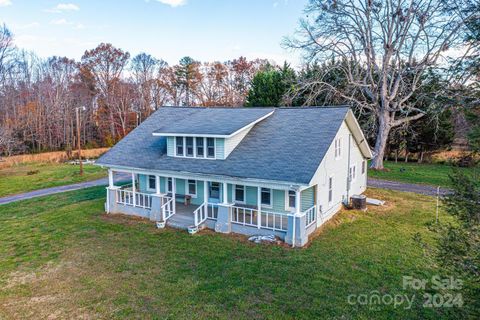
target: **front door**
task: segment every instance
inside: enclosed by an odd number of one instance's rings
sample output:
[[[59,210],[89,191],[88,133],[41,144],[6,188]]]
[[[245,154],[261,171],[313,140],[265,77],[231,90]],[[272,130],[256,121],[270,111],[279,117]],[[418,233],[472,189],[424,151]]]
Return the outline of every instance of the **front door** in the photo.
[[[221,198],[221,184],[217,182],[210,182],[209,185],[209,199],[208,201],[212,203],[219,203]]]

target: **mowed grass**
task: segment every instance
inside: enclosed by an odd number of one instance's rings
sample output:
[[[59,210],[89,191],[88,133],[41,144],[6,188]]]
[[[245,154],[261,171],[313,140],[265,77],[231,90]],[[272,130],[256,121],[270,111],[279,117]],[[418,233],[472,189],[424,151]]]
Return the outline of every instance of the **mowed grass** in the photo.
[[[368,177],[410,183],[431,185],[435,186],[448,187],[452,185],[448,176],[452,173],[453,167],[449,165],[439,164],[425,164],[398,162],[398,163],[388,161],[383,164],[387,170],[384,171],[368,170]],[[466,168],[462,168],[458,167],[457,169],[471,175],[475,174],[480,175],[480,167]]]
[[[106,170],[94,165],[84,165],[84,176],[79,175],[79,165],[52,163],[27,163],[25,164],[20,164],[5,168],[0,169],[0,197],[40,189],[76,183],[100,178],[106,176]]]
[[[414,239],[417,232],[430,247],[435,240],[427,226],[434,218],[434,198],[410,194],[377,190],[369,191],[370,196],[387,200],[388,206],[381,208],[371,208],[368,212],[346,211],[341,213],[325,227],[306,249],[294,249],[273,245],[257,245],[247,242],[243,236],[225,235],[205,231],[193,236],[184,231],[171,229],[157,230],[151,222],[119,215],[107,215],[103,213],[104,188],[97,187],[0,206],[0,318],[52,318],[229,319],[452,319],[464,318],[471,310],[471,301],[461,310],[449,308],[423,308],[423,292],[402,289],[402,276],[407,275],[422,279],[428,278],[441,272]],[[371,294],[416,294],[412,308],[382,304],[364,305],[348,303],[348,295]],[[441,214],[442,221],[448,218]]]

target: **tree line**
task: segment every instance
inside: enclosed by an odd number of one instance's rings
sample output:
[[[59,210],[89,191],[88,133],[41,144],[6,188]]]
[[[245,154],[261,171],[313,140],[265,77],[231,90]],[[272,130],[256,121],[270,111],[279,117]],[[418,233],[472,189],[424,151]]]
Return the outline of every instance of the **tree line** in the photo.
[[[76,108],[81,108],[81,143],[87,147],[110,146],[127,134],[159,107],[167,105],[186,106],[242,106],[254,75],[269,63],[264,59],[248,60],[244,57],[224,62],[199,62],[188,56],[181,59],[178,64],[170,66],[163,60],[146,53],[141,53],[133,57],[127,52],[108,43],[101,43],[96,48],[86,51],[79,61],[63,57],[40,58],[33,53],[14,47],[12,32],[4,24],[0,29],[0,153],[7,155],[19,153],[71,149],[76,145],[76,127],[75,116]]]
[[[353,0],[322,1],[310,0],[307,5],[300,26],[293,36],[284,39],[283,46],[304,53],[305,65],[296,71],[287,64],[277,66],[260,59],[249,61],[243,57],[227,62],[199,62],[187,56],[171,67],[162,60],[145,53],[132,57],[122,49],[103,43],[91,50],[87,50],[79,61],[57,57],[43,59],[14,47],[11,33],[4,25],[0,32],[0,151],[6,154],[68,148],[75,144],[73,115],[76,107],[86,106],[82,116],[83,143],[89,146],[111,146],[162,105],[203,106],[308,106],[349,105],[355,113],[374,150],[373,169],[383,169],[383,160],[393,153],[397,156],[399,151],[419,153],[447,145],[463,130],[463,136],[470,135],[474,116],[479,114],[479,4],[478,0],[361,1]]]

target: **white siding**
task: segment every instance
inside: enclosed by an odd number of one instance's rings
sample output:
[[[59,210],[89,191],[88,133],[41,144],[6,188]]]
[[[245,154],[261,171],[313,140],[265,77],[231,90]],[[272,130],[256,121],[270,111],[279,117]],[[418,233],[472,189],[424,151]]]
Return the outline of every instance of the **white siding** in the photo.
[[[342,137],[342,150],[340,159],[335,159],[335,147],[333,141],[312,180],[311,185],[318,184],[318,203],[322,216],[327,219],[334,215],[340,209],[343,200],[353,195],[363,193],[366,189],[367,168],[364,174],[361,173],[361,164],[365,159],[353,137],[349,137],[351,133],[345,122],[343,122],[335,138]],[[349,166],[348,161],[349,155],[348,150],[350,140],[350,166],[356,165],[356,178],[351,184],[350,190],[347,192],[347,183]],[[330,204],[328,200],[328,183],[331,176],[333,177],[333,198]],[[320,218],[316,220],[318,226],[324,222]]]

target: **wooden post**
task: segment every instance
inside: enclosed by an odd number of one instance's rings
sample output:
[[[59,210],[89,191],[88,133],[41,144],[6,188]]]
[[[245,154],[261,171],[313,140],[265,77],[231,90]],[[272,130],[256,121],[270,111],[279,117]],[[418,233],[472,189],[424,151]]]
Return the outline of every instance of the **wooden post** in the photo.
[[[81,149],[80,130],[80,124],[79,109],[78,107],[74,110],[76,110],[76,116],[77,134],[77,141],[78,153],[78,157],[80,168],[80,173],[79,173],[82,177],[83,173],[83,167],[81,155]]]

